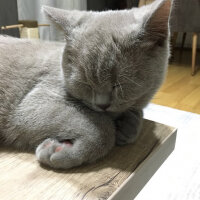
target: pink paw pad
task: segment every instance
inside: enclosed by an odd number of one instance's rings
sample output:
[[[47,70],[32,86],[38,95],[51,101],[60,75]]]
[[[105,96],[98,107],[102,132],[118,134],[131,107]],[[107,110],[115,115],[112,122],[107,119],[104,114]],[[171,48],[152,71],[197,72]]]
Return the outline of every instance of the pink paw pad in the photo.
[[[61,143],[68,146],[69,147],[71,147],[73,145],[71,141],[69,140],[68,140],[61,142]],[[62,150],[63,148],[63,146],[58,146],[55,150],[55,152],[58,152]]]
[[[52,142],[50,142],[44,145],[46,148],[52,145]]]
[[[60,146],[56,148],[55,151],[56,152],[58,152],[62,150],[63,148],[64,147]]]
[[[65,140],[67,141],[63,141],[64,144],[68,146],[72,146],[72,142],[69,140]]]

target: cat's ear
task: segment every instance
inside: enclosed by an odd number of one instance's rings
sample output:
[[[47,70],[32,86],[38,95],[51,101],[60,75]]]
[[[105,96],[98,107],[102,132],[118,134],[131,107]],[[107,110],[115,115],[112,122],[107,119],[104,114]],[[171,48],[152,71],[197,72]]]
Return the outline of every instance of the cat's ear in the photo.
[[[50,19],[61,27],[65,32],[70,33],[70,31],[74,28],[78,26],[80,26],[85,22],[86,22],[89,17],[91,13],[91,12],[82,11],[74,10],[65,10],[52,7],[47,6],[43,6],[42,9],[42,10]]]
[[[160,42],[164,41],[167,37],[169,32],[169,19],[171,7],[171,0],[157,0],[151,5],[150,14],[146,20],[144,26],[145,32],[148,39],[155,42]]]

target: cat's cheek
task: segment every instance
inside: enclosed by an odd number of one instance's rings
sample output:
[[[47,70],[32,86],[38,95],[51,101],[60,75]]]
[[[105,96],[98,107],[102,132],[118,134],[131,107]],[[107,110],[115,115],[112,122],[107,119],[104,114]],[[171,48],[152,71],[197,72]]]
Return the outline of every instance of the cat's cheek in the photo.
[[[80,89],[76,90],[75,95],[79,97],[79,99],[80,99],[90,105],[92,104],[92,94],[90,90],[88,89],[82,88],[78,88]]]

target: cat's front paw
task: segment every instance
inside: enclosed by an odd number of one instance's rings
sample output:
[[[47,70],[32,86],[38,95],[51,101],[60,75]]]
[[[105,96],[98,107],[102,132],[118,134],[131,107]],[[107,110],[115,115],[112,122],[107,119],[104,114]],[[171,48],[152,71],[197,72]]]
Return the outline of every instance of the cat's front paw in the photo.
[[[55,139],[47,139],[39,145],[36,150],[36,154],[37,160],[41,163],[49,166],[55,168],[68,168],[73,167],[73,164],[68,156],[69,152],[70,154],[70,149],[72,148],[73,144],[69,141],[67,140],[63,142],[60,142]]]
[[[116,120],[116,130],[117,128],[116,135],[116,144],[121,146],[122,145],[131,144],[129,143],[134,143],[138,137],[139,133],[141,129],[142,123],[142,111],[129,111],[125,113],[120,117],[120,118]]]
[[[133,128],[129,127],[122,127],[122,129],[117,128],[119,129],[116,132],[116,144],[120,146],[128,144],[133,143],[136,141],[138,134],[137,132],[134,132]]]

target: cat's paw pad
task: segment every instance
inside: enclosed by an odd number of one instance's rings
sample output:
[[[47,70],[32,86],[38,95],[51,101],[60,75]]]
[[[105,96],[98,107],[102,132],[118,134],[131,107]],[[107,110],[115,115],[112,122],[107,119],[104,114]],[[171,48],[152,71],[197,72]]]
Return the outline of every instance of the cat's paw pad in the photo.
[[[61,142],[58,141],[54,139],[47,139],[39,145],[36,150],[36,156],[39,162],[46,164],[50,166],[56,167],[56,164],[58,164],[54,161],[65,156],[67,150],[72,147],[73,144],[68,140]]]

